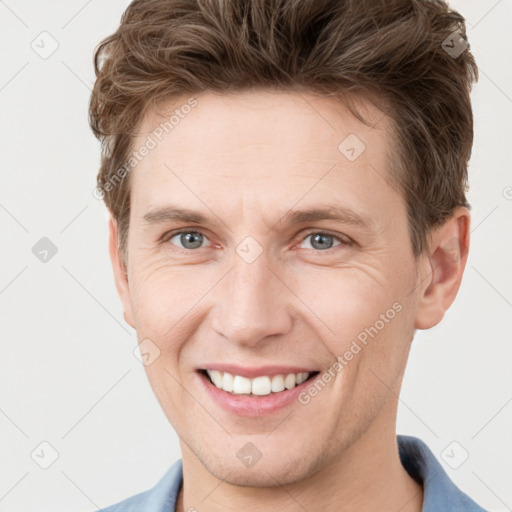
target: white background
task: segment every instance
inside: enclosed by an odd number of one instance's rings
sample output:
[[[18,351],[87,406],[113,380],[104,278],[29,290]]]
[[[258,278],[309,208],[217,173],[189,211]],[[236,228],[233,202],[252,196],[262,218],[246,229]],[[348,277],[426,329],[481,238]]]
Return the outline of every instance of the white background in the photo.
[[[116,29],[128,1],[73,0],[48,2],[8,0],[0,2],[0,139],[1,149],[0,226],[1,230],[0,275],[1,348],[0,357],[0,509],[4,512],[84,512],[108,505],[153,486],[175,460],[180,457],[177,438],[152,393],[142,367],[132,354],[136,341],[135,333],[124,321],[112,277],[107,248],[106,209],[92,194],[99,161],[99,145],[87,126],[87,107],[93,79],[92,54],[96,44]],[[470,171],[473,229],[470,255],[461,291],[440,327],[417,333],[402,391],[397,432],[418,436],[429,445],[457,485],[485,507],[495,511],[512,510],[512,344],[510,339],[512,298],[511,259],[511,167],[512,75],[510,29],[512,22],[512,1],[458,1],[450,3],[467,18],[469,40],[480,70],[480,80],[474,90],[475,142]],[[441,459],[442,451],[455,439],[470,455],[456,471]],[[59,453],[56,462],[45,470],[36,465],[30,454],[45,440]],[[33,40],[45,30],[58,42],[59,48],[45,60],[30,47]],[[30,249],[45,235],[59,248],[57,253],[48,263],[39,262]]]

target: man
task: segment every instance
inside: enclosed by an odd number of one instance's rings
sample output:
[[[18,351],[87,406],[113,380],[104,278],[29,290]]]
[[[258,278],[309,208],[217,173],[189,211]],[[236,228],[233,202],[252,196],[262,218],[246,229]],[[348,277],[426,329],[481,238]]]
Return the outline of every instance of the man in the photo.
[[[116,32],[101,43],[95,57],[97,77],[90,104],[91,127],[104,145],[97,187],[110,211],[110,255],[126,321],[136,330],[152,388],[179,437],[182,456],[154,488],[111,507],[107,511],[363,511],[374,510],[412,512],[483,510],[451,482],[427,446],[415,437],[395,435],[398,395],[415,330],[436,326],[457,295],[467,258],[470,216],[465,195],[473,132],[469,93],[478,71],[465,39],[464,19],[441,1],[393,0],[389,2],[294,0],[149,0],[130,3]]]

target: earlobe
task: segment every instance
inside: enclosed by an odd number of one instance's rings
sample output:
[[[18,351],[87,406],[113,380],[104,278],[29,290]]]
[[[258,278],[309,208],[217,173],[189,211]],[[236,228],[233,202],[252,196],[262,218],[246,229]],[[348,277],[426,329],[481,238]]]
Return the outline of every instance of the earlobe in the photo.
[[[420,293],[415,320],[415,329],[428,329],[438,324],[442,319],[445,313],[455,299],[460,286],[468,255],[470,234],[470,214],[468,208],[460,207],[454,211],[452,216],[440,227],[434,230],[431,236],[428,256],[430,268],[430,274],[422,277],[424,283],[420,288]]]
[[[118,242],[118,231],[116,219],[110,214],[109,223],[109,252],[114,275],[115,285],[123,306],[123,315],[125,320],[131,327],[135,328],[135,324],[133,318],[127,270],[123,262]]]

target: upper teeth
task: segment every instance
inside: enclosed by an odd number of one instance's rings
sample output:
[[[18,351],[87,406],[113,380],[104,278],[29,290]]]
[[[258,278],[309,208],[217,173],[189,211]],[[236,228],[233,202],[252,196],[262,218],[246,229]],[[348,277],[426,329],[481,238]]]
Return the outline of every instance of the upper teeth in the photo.
[[[285,389],[291,389],[305,381],[310,376],[310,372],[304,372],[276,375],[272,377],[266,376],[259,376],[252,379],[215,370],[205,370],[217,388],[235,394],[241,394],[268,395],[272,392],[279,392]]]

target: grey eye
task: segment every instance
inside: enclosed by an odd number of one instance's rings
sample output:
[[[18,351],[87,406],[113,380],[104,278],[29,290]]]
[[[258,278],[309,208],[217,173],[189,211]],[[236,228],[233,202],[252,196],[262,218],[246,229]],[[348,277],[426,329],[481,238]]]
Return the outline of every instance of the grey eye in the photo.
[[[178,238],[182,248],[187,249],[196,249],[200,247],[202,243],[206,238],[202,233],[193,231],[182,231],[184,232],[177,233],[168,239],[170,243],[174,238]]]
[[[333,235],[326,233],[316,232],[318,233],[311,233],[304,238],[304,241],[311,238],[311,245],[313,249],[318,250],[322,250],[329,249],[333,247],[333,240],[339,240],[339,243],[342,243],[339,238]]]

